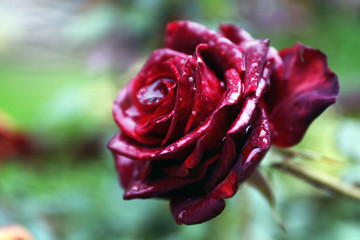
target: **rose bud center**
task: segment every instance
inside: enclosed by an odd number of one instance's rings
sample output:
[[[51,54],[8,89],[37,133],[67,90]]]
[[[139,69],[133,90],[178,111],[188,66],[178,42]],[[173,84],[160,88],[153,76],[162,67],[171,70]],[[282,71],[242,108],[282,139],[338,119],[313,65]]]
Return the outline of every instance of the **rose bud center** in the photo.
[[[140,89],[137,93],[137,97],[140,103],[144,105],[154,105],[160,103],[160,102],[168,93],[168,88],[172,85],[174,81],[172,79],[166,78],[161,78],[148,85]]]

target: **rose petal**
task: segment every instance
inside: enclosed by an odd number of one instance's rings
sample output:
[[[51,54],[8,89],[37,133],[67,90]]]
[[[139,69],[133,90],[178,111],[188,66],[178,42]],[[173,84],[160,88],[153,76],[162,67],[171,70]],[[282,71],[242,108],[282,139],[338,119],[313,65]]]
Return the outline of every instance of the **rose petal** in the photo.
[[[180,138],[184,135],[185,128],[189,117],[190,116],[192,107],[194,103],[195,93],[195,84],[193,74],[195,70],[196,66],[196,60],[192,56],[187,59],[187,61],[185,64],[185,71],[178,81],[176,98],[174,110],[174,115],[170,126],[167,134],[165,138],[162,143],[162,147],[163,146]]]
[[[138,135],[145,135],[153,138],[154,139],[154,143],[159,143],[163,140],[161,140],[166,133],[171,123],[171,120],[174,114],[174,113],[173,109],[169,114],[163,115],[164,113],[157,111],[150,118],[144,117],[144,122],[143,124],[141,120],[136,126],[135,130]],[[159,110],[169,110],[164,108],[168,107],[168,105],[164,104],[163,106],[162,104],[162,109],[158,109]]]
[[[182,69],[184,64],[185,64],[185,59],[175,55],[175,56],[171,57],[165,61],[159,62],[154,64],[146,73],[147,77],[146,78],[146,85],[148,85],[158,79],[161,78],[179,79],[182,73]]]
[[[140,181],[134,182],[128,186],[124,194],[123,198],[127,200],[137,198],[145,199],[150,198],[157,197],[161,197],[162,194],[168,193],[172,191],[180,188],[189,184],[200,180],[205,174],[195,174],[191,176],[190,175],[185,178],[174,177],[170,177],[166,176],[154,181],[144,182]]]
[[[252,36],[246,31],[244,29],[240,28],[235,25],[231,24],[221,24],[219,30],[220,28],[220,34],[221,34],[237,45],[239,45],[243,42],[245,41],[249,41],[253,40]]]
[[[224,198],[232,197],[236,192],[238,190],[239,184],[247,178],[263,157],[270,146],[270,132],[268,120],[266,113],[261,105],[259,112],[257,121],[254,123],[253,128],[241,152],[239,159],[238,159],[228,175],[214,190],[207,195],[202,197],[195,194],[185,197],[174,196],[171,200],[170,205],[172,213],[178,224],[188,224],[188,225],[201,223],[209,220],[215,217],[222,212],[225,206]]]
[[[311,122],[325,110],[330,105],[336,101],[339,93],[339,83],[335,74],[328,67],[326,56],[318,50],[306,47],[299,43],[291,48],[282,50],[280,54],[283,60],[284,64],[283,74],[281,78],[274,76],[271,77],[271,86],[270,90],[266,96],[266,100],[268,104],[270,119],[273,125],[272,134],[272,139],[274,144],[279,146],[286,147],[292,146],[300,141]]]
[[[239,74],[244,70],[243,61],[243,55],[242,50],[228,39],[198,23],[187,21],[177,21],[168,24],[167,28],[165,46],[172,49],[189,54],[193,54],[195,51],[197,46],[202,43],[208,44],[209,48],[207,52],[206,57],[204,56],[205,61],[210,68],[214,70],[219,69],[220,72],[224,73],[227,69],[234,68]]]
[[[121,131],[125,133],[129,137],[134,139],[140,143],[148,145],[160,144],[162,140],[161,138],[152,135],[140,134],[135,131],[136,127],[140,119],[144,118],[150,113],[146,112],[142,112],[143,108],[141,108],[142,105],[137,98],[136,94],[145,84],[147,73],[155,65],[159,62],[165,61],[171,58],[185,59],[190,56],[170,49],[160,49],[155,51],[154,51],[137,76],[131,80],[129,84],[120,91],[116,99],[113,104],[113,115],[115,120]]]
[[[136,135],[147,135],[153,137],[154,140],[158,139],[157,143],[160,143],[168,131],[165,130],[169,128],[174,111],[173,112],[176,97],[175,92],[177,83],[180,77],[180,73],[175,64],[170,61],[175,59],[173,58],[158,64],[148,72],[148,76],[144,87],[137,92],[137,99],[142,104],[137,104],[138,109],[142,114],[141,119],[140,117],[135,128]],[[177,62],[182,59],[176,58]]]
[[[180,76],[178,68],[179,63],[184,64],[189,55],[169,49],[163,48],[154,51],[151,55],[135,78],[133,78],[127,86],[131,85],[131,94],[129,91],[129,98],[133,105],[135,105],[139,112],[143,115],[147,113],[151,114],[153,111],[147,112],[143,105],[139,100],[137,94],[140,89],[148,85],[152,82],[159,78],[172,78],[177,81]]]
[[[177,224],[184,224],[188,225],[197,224],[207,221],[215,217],[221,213],[225,207],[225,201],[222,199],[216,199],[209,196],[203,198],[191,198],[186,199],[178,197],[171,199],[170,204],[171,211],[173,216],[176,220]]]
[[[232,41],[235,44],[240,46],[241,47],[246,48],[246,47],[250,41],[251,43],[254,39],[250,34],[243,29],[236,26],[237,25],[229,24],[221,24],[220,27],[220,34]],[[269,46],[268,51],[266,58],[267,61],[272,61],[275,69],[275,71],[282,71],[282,60],[278,53],[278,51],[273,47]]]
[[[199,180],[203,179],[207,171],[208,166],[214,162],[215,158],[209,158],[197,167],[191,170],[188,175],[184,178],[176,176],[165,176],[159,177],[155,180],[147,179],[140,179],[137,181],[133,181],[128,185],[124,194],[124,199],[142,198],[163,197],[168,197],[171,193],[173,191],[188,185],[192,183],[198,182]]]
[[[238,115],[236,119],[228,131],[222,148],[221,157],[217,163],[213,172],[211,176],[208,181],[204,187],[206,192],[210,192],[220,181],[224,179],[231,169],[236,159],[237,153],[237,149],[242,149],[244,140],[243,141],[242,137],[246,137],[246,135],[256,112],[257,104],[257,100],[254,96],[246,100],[242,109]]]
[[[160,160],[181,159],[186,157],[191,152],[199,138],[205,133],[209,126],[209,121],[207,121],[197,129],[171,144],[163,147],[154,148],[150,148],[150,147],[137,142],[130,138],[122,132],[118,132],[111,140],[108,145],[108,148],[118,154],[121,154],[130,158],[140,160],[151,160],[155,161]]]
[[[167,132],[166,130],[170,125],[172,117],[174,113],[174,108],[176,96],[175,94],[176,88],[175,84],[168,89],[168,94],[166,98],[162,99],[161,104],[156,110],[152,112],[152,114],[142,116],[137,122],[135,129],[136,134],[141,136],[147,134],[151,136],[156,140],[157,136],[150,135],[154,133],[160,135],[159,138],[160,138],[158,142],[161,142],[161,138],[163,138]]]
[[[147,162],[145,161],[135,161],[122,155],[117,154],[113,154],[115,159],[115,164],[119,177],[120,182],[123,187],[125,189],[134,182],[138,181],[145,176],[140,176],[147,164]]]
[[[257,121],[252,125],[252,129],[240,154],[239,158],[228,175],[211,193],[211,194],[220,198],[228,198],[233,196],[236,192],[241,182],[245,180],[252,172],[268,150],[270,146],[270,128],[267,114],[263,106],[260,106]]]
[[[245,85],[244,93],[245,97],[255,93],[259,83],[266,59],[267,54],[269,45],[269,40],[255,40],[247,44],[245,52],[245,72],[244,87]]]
[[[212,114],[209,118],[210,121],[209,126],[205,134],[198,141],[196,146],[194,150],[191,154],[185,161],[185,166],[188,168],[192,168],[196,166],[201,160],[205,152],[209,151],[213,152],[218,150],[222,146],[222,142],[225,135],[233,120],[233,108],[236,108],[239,103],[241,97],[242,91],[242,82],[238,73],[234,69],[230,69],[226,72],[225,76],[227,84],[227,90],[221,102],[217,108]]]
[[[165,41],[165,47],[181,52],[191,55],[195,52],[197,46],[202,43],[207,43],[212,38],[216,38],[218,34],[214,31],[210,30],[204,26],[200,24],[194,22],[188,21],[175,21],[167,24]]]
[[[208,45],[204,44],[197,45],[196,52],[197,61],[196,68],[196,76],[195,86],[196,90],[194,106],[193,107],[188,121],[185,130],[185,134],[191,131],[201,124],[215,109],[220,101],[225,90],[224,82],[220,81],[216,76],[206,65],[201,55],[201,51],[208,49]]]
[[[184,163],[182,161],[181,163],[167,167],[163,168],[162,171],[168,175],[172,177],[176,177],[181,178],[187,177],[189,174],[189,169],[185,167]]]

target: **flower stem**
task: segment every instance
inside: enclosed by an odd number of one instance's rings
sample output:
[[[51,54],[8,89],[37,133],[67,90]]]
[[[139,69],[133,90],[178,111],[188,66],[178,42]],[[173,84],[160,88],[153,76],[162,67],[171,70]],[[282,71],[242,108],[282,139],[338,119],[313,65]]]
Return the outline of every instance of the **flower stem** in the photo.
[[[306,181],[315,186],[326,189],[332,192],[343,196],[349,198],[360,201],[360,188],[354,185],[346,183],[335,177],[325,173],[301,165],[287,160],[280,162],[275,162],[270,165],[276,168],[280,169],[301,179]]]

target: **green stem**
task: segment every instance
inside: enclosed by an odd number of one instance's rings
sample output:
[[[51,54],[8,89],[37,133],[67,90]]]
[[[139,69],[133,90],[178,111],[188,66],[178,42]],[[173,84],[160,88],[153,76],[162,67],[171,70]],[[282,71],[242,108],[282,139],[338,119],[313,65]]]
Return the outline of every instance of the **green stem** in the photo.
[[[317,171],[313,169],[300,165],[290,161],[286,160],[282,162],[276,162],[271,165],[278,169],[280,169],[286,172],[306,181],[318,187],[327,189],[332,192],[343,196],[349,198],[354,199],[360,202],[360,188],[354,185],[343,182],[339,179],[323,172]]]

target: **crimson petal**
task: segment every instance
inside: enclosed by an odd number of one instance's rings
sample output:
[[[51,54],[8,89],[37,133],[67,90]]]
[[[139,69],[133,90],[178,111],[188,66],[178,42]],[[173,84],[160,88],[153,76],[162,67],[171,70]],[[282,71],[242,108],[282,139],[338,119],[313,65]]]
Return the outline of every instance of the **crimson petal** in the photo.
[[[208,181],[204,187],[205,191],[209,192],[228,174],[232,167],[236,159],[237,150],[243,146],[239,146],[241,136],[245,136],[249,128],[250,124],[254,117],[258,103],[256,102],[258,101],[255,97],[251,97],[246,100],[242,109],[238,115],[236,119],[228,131],[223,146],[220,160],[218,161],[214,170],[211,176]]]
[[[258,118],[252,126],[253,128],[250,133],[242,150],[239,158],[228,175],[211,193],[219,198],[228,198],[233,196],[236,192],[241,182],[245,180],[252,172],[266,153],[270,146],[270,129],[268,117],[266,112],[262,103],[261,102],[258,114]]]
[[[243,61],[243,51],[236,45],[226,38],[200,24],[188,21],[178,21],[167,24],[165,47],[171,49],[189,54],[191,54],[195,52],[197,46],[202,43],[208,44],[209,48],[208,52],[212,61],[212,65],[219,68],[223,71],[227,69],[233,68],[240,74],[244,70]]]
[[[146,173],[142,170],[146,168],[147,168],[147,162],[145,161],[135,161],[131,159],[121,155],[117,154],[113,154],[115,159],[115,164],[119,177],[120,182],[122,186],[126,189],[130,185],[139,180],[145,177],[141,173]]]
[[[245,41],[249,41],[253,40],[252,36],[246,31],[244,29],[240,28],[235,25],[231,24],[221,24],[219,29],[221,34],[225,37],[227,38],[237,45],[239,45],[243,42]]]
[[[260,100],[265,92],[268,88],[269,84],[270,71],[271,65],[271,61],[267,61],[263,70],[262,75],[258,84],[255,92],[255,96],[250,97],[245,101],[241,110],[232,125],[227,132],[222,151],[220,160],[218,161],[214,170],[209,180],[204,187],[204,190],[208,192],[214,188],[219,182],[230,170],[235,160],[236,154],[236,149],[241,148],[238,143],[241,143],[241,137],[247,136],[246,135],[253,119],[256,114],[256,109],[258,106]]]
[[[119,154],[122,154],[130,158],[141,160],[156,160],[176,158],[180,159],[190,153],[195,144],[202,144],[197,142],[206,132],[208,136],[205,139],[207,143],[207,148],[211,148],[218,143],[222,139],[221,135],[225,137],[227,126],[220,124],[221,128],[219,128],[219,122],[230,121],[231,117],[227,116],[231,113],[231,106],[236,106],[239,102],[242,91],[242,83],[238,73],[234,69],[230,69],[225,73],[228,87],[227,91],[218,107],[204,123],[194,130],[172,144],[166,146],[153,149],[147,147],[132,140],[120,131],[109,143],[108,148]],[[215,139],[211,137],[215,135]],[[213,130],[209,130],[210,127]]]
[[[195,86],[196,90],[194,106],[193,107],[187,125],[185,129],[185,133],[189,132],[201,124],[214,110],[217,106],[220,99],[225,91],[224,82],[220,81],[216,76],[206,65],[201,55],[201,51],[208,49],[208,45],[204,44],[197,45],[196,52],[197,63],[196,66],[196,76]]]
[[[221,24],[220,27],[220,34],[232,41],[235,44],[240,46],[241,47],[246,49],[246,47],[254,41],[256,41],[247,31],[232,24]],[[268,49],[268,52],[266,58],[267,61],[271,60],[273,63],[274,67],[273,71],[282,71],[282,60],[278,54],[278,52],[275,48],[270,46]]]
[[[170,205],[172,213],[178,224],[186,224],[188,225],[201,223],[209,220],[215,217],[221,213],[225,206],[224,198],[232,197],[236,192],[241,182],[245,180],[250,175],[267,151],[270,146],[270,132],[267,114],[262,103],[258,113],[257,121],[254,124],[249,137],[242,150],[238,159],[228,175],[226,177],[214,190],[204,197],[199,196],[197,197],[180,198],[174,196],[171,200]]]
[[[211,115],[208,119],[209,123],[209,126],[206,132],[198,141],[196,146],[194,150],[191,154],[185,161],[185,166],[188,168],[192,168],[196,166],[201,160],[205,151],[214,151],[218,149],[222,146],[222,140],[225,136],[227,130],[231,124],[234,107],[235,109],[239,103],[240,99],[242,95],[242,82],[239,75],[235,69],[229,69],[225,74],[227,85],[227,90],[222,100],[219,105]]]
[[[134,180],[128,185],[124,194],[124,199],[142,198],[163,197],[167,198],[170,194],[171,197],[171,192],[178,189],[188,185],[192,183],[198,182],[199,180],[203,179],[207,171],[208,166],[216,160],[218,156],[213,157],[215,158],[210,158],[205,161],[197,167],[191,170],[188,175],[184,178],[176,176],[166,176],[155,180],[151,180],[143,178],[137,178],[138,180]],[[145,176],[147,172],[141,174],[141,176]]]
[[[190,198],[186,199],[178,197],[174,197],[170,202],[170,208],[173,216],[176,220],[177,224],[184,224],[189,225],[201,223],[209,220],[215,217],[221,213],[225,207],[225,203],[224,199],[219,199],[213,198],[210,196],[203,198]]]
[[[137,133],[136,128],[141,115],[143,117],[144,113],[142,112],[142,108],[135,93],[145,85],[146,77],[147,73],[157,62],[161,61],[165,61],[171,58],[175,57],[181,59],[185,59],[190,56],[183,53],[178,52],[170,49],[158,49],[152,54],[139,73],[135,78],[131,80],[129,84],[120,91],[116,99],[113,104],[113,116],[117,124],[122,131],[128,136],[143,144],[150,145],[159,144],[162,140],[157,138],[152,135],[142,135]]]
[[[245,73],[244,85],[245,87],[244,92],[245,98],[251,94],[255,93],[259,83],[266,59],[267,54],[269,46],[269,40],[254,40],[246,47],[245,54]]]
[[[163,146],[170,142],[178,139],[184,135],[184,131],[189,117],[190,116],[192,107],[194,102],[195,91],[194,87],[195,85],[194,78],[192,77],[193,67],[195,69],[196,61],[192,56],[187,59],[185,66],[185,72],[180,78],[178,82],[177,90],[176,99],[173,118],[167,134],[165,138],[162,143]]]
[[[284,63],[284,67],[282,77],[271,76],[271,87],[266,96],[269,110],[270,119],[273,124],[272,135],[273,144],[283,147],[288,147],[294,145],[300,141],[311,122],[325,110],[330,105],[336,101],[339,93],[339,84],[337,76],[329,69],[326,56],[321,51],[306,47],[299,43],[291,48],[282,50],[280,55]]]

